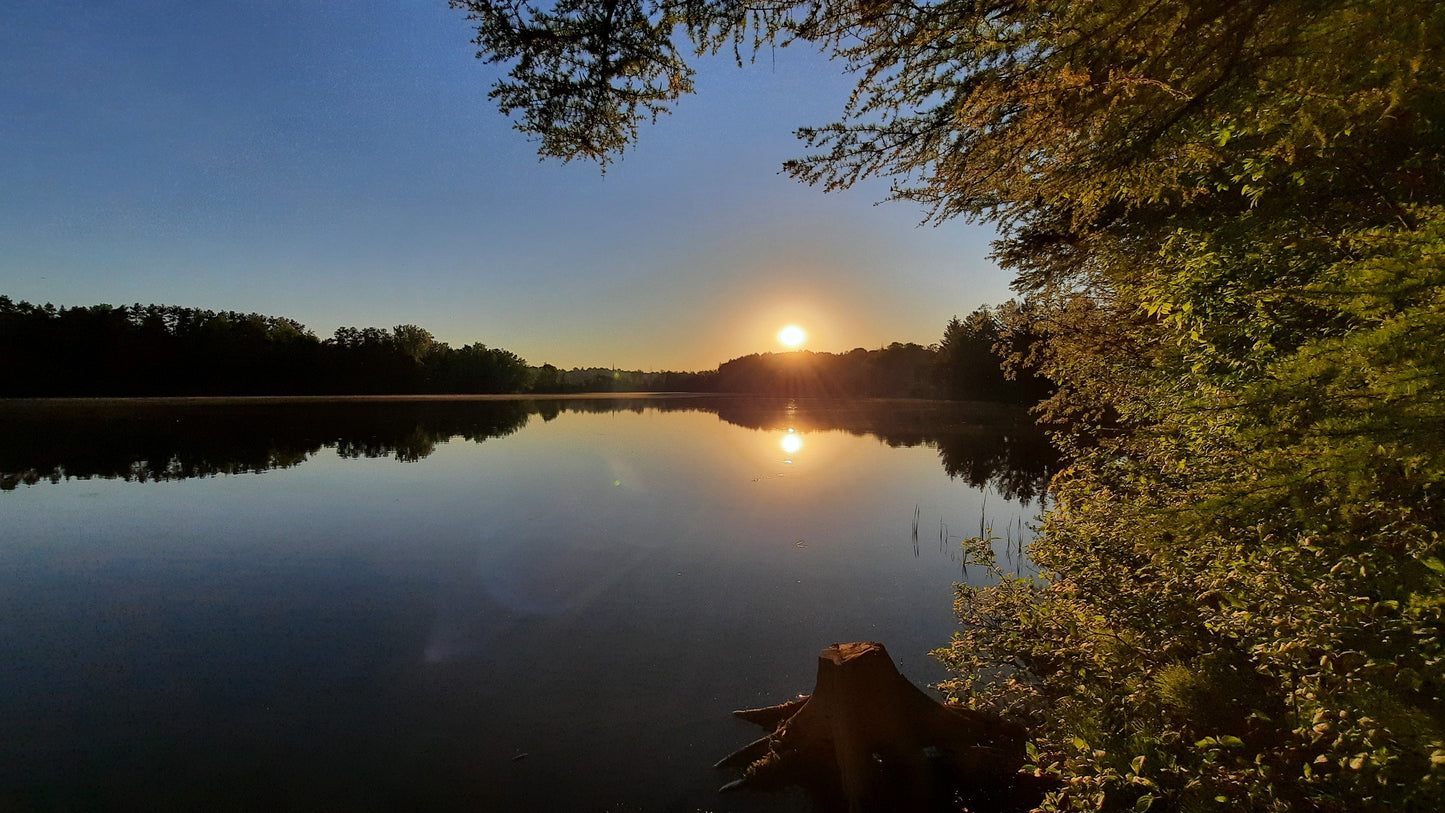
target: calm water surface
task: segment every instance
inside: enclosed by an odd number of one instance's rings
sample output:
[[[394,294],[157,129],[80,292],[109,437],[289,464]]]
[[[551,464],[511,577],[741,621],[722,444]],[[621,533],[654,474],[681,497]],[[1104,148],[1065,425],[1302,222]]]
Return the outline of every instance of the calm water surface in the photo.
[[[922,402],[700,399],[0,403],[0,810],[806,810],[801,796],[715,795],[730,775],[709,766],[759,732],[729,716],[731,709],[775,703],[811,689],[817,652],[837,640],[881,640],[916,684],[945,677],[926,652],[950,639],[958,541],[988,519],[1012,550],[1025,537],[1045,471],[1045,445],[1017,414]]]

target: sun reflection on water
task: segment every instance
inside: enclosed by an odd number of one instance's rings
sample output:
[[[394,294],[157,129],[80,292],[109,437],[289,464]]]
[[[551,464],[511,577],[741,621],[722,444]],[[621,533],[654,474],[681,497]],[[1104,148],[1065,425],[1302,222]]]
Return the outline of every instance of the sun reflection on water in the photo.
[[[799,451],[804,445],[801,436],[796,433],[792,428],[789,428],[781,440],[780,445],[783,451],[791,455]]]

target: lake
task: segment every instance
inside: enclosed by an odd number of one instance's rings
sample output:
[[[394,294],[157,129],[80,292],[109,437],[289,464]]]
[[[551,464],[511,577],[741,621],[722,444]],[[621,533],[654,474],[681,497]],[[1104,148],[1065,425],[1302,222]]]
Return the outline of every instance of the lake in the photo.
[[[811,690],[818,651],[837,641],[882,640],[905,675],[921,686],[947,677],[927,653],[951,638],[953,584],[970,576],[959,564],[958,541],[991,524],[1003,557],[1017,563],[1048,472],[1048,446],[1023,415],[1000,407],[913,401],[837,401],[674,396],[573,399],[448,398],[0,401],[0,810],[804,810],[802,795],[716,794],[735,775],[710,765],[761,732],[729,716],[732,709],[772,704]]]

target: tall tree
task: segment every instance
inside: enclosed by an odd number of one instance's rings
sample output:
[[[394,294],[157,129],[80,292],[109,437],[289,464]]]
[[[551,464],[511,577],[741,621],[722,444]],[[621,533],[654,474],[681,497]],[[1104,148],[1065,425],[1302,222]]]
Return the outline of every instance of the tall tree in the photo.
[[[1007,386],[1000,356],[995,355],[994,348],[1000,339],[999,324],[990,307],[982,306],[961,320],[954,316],[946,326],[939,345],[938,358],[939,371],[947,394],[954,398],[983,400],[1001,398]]]

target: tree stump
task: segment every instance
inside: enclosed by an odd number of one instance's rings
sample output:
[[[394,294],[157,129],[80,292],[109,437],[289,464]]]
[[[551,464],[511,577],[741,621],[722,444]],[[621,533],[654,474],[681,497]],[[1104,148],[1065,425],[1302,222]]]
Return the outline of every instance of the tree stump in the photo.
[[[797,784],[811,791],[825,808],[861,812],[881,810],[950,810],[958,793],[975,798],[979,789],[1007,789],[1025,760],[1023,728],[990,714],[938,702],[903,678],[880,642],[839,643],[820,653],[814,693],[775,707],[735,711],[734,715],[769,729],[770,733],[719,761],[716,767],[744,767],[743,776],[720,790],[772,789]]]

